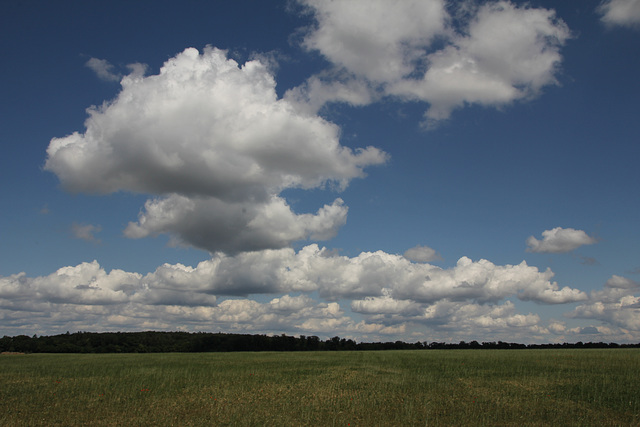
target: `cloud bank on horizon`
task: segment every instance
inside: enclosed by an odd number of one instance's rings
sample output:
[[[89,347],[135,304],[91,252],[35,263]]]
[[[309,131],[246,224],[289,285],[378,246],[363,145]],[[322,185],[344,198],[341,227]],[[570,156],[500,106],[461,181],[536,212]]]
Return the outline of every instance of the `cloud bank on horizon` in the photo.
[[[367,170],[392,163],[394,155],[365,141],[354,149],[342,141],[341,127],[322,114],[339,103],[358,108],[383,102],[418,103],[424,108],[422,125],[431,130],[454,121],[456,111],[472,107],[503,109],[544,96],[544,89],[558,84],[565,44],[576,36],[554,10],[506,1],[476,2],[356,0],[340,2],[298,0],[303,14],[314,22],[298,34],[299,47],[309,55],[319,55],[327,65],[278,96],[276,74],[266,61],[259,59],[239,63],[226,51],[210,45],[200,50],[189,46],[166,61],[157,74],[148,74],[145,64],[132,64],[124,75],[105,59],[90,58],[85,64],[104,82],[121,82],[117,96],[87,110],[86,129],[50,139],[44,169],[56,175],[64,191],[100,195],[127,193],[144,195],[148,199],[122,231],[127,238],[139,239],[166,234],[172,245],[204,249],[211,257],[195,266],[165,263],[149,273],[106,270],[96,261],[61,268],[50,274],[32,278],[23,273],[0,277],[0,317],[7,330],[53,333],[68,330],[219,330],[248,333],[286,333],[378,339],[551,341],[570,339],[592,330],[612,341],[631,341],[640,339],[640,283],[615,274],[598,290],[587,293],[576,284],[558,285],[550,268],[543,271],[526,263],[500,265],[463,256],[450,268],[435,266],[443,257],[430,246],[416,245],[400,255],[379,250],[346,257],[314,242],[332,240],[347,223],[349,201],[339,197],[309,213],[298,213],[285,193],[290,190],[343,193],[354,180],[367,180]],[[526,252],[556,256],[599,242],[584,230],[554,227],[526,239]],[[640,22],[640,1],[609,0],[595,10],[607,26],[636,27]],[[101,226],[73,223],[74,237],[97,245]],[[541,317],[531,309],[567,305],[565,320]],[[566,325],[574,319],[598,322],[594,329]]]

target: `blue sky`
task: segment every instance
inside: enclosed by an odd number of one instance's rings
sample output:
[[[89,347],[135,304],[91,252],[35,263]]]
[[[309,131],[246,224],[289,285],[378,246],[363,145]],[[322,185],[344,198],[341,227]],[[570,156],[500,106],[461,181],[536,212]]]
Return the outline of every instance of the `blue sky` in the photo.
[[[4,2],[0,14],[1,89],[0,116],[2,214],[0,224],[0,333],[7,335],[75,331],[174,330],[338,336],[364,341],[515,341],[519,342],[640,341],[639,146],[640,4],[637,0],[496,2],[389,1],[242,1],[198,2]]]

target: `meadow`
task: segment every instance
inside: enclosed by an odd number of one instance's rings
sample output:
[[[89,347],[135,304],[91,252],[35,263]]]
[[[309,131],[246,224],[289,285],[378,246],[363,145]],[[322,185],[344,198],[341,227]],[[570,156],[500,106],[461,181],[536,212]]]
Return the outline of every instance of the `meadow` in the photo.
[[[640,425],[640,349],[563,349],[559,350],[431,350],[315,352],[112,354],[36,354],[0,356],[0,426],[72,426],[81,425],[104,426],[204,426],[208,425],[269,426],[452,426],[471,425],[532,426],[543,425],[608,426]]]

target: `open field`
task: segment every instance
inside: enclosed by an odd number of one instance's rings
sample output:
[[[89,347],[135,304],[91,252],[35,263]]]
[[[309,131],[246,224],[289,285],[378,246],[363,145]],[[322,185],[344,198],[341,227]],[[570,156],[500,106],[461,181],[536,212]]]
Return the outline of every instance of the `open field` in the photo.
[[[0,426],[24,425],[180,425],[366,426],[427,425],[567,425],[586,426],[640,425],[640,349],[635,349],[583,350],[474,350],[346,352],[140,354],[40,354],[0,356]]]

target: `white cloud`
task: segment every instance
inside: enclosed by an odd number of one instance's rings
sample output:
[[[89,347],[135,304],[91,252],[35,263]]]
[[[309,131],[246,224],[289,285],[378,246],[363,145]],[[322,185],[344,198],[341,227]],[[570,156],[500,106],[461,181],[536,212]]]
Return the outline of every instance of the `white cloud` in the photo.
[[[352,106],[363,106],[371,103],[378,98],[370,84],[363,80],[350,76],[346,78],[335,78],[333,74],[326,76],[321,76],[315,75],[310,77],[301,85],[286,91],[285,98],[297,107],[298,111],[303,111],[309,114],[313,114],[318,111],[326,104],[332,102],[340,102],[348,104]]]
[[[640,0],[606,0],[598,7],[597,12],[602,15],[601,20],[606,24],[610,26],[615,26],[617,25],[631,27],[636,27],[640,26]]]
[[[61,138],[53,138],[47,150],[46,169],[57,174],[65,188],[75,192],[108,193],[121,190],[160,194],[173,193],[214,197],[227,201],[237,201],[252,198],[263,200],[285,188],[314,188],[333,181],[340,187],[346,186],[351,179],[363,176],[362,167],[385,161],[384,154],[372,147],[354,152],[338,143],[338,127],[316,116],[300,116],[286,101],[277,99],[274,79],[260,62],[252,61],[241,67],[234,61],[226,58],[226,52],[213,48],[206,48],[202,54],[190,47],[166,62],[158,75],[148,76],[130,75],[123,78],[121,94],[111,102],[90,109],[84,134],[77,133]]]
[[[566,326],[565,322],[555,321],[557,320],[552,320],[549,322],[548,329],[554,334],[559,335],[565,332],[566,330]]]
[[[317,110],[324,102],[338,101],[358,105],[378,99],[382,95],[393,95],[403,100],[424,101],[430,105],[425,116],[429,124],[448,118],[452,111],[467,104],[477,104],[497,107],[536,96],[544,86],[556,84],[556,75],[561,61],[560,48],[571,35],[567,27],[551,10],[515,5],[509,1],[488,2],[478,7],[467,8],[454,19],[450,16],[442,0],[393,2],[383,1],[352,1],[336,2],[301,0],[314,13],[317,23],[304,38],[303,47],[318,51],[338,69],[346,70],[354,76],[349,85],[340,87],[343,91],[319,91],[316,87],[332,87],[314,76],[300,87],[289,92],[288,96]],[[364,96],[369,83],[370,96]],[[350,97],[344,94],[354,87]]]
[[[308,306],[312,304],[313,300],[309,297],[305,295],[296,296],[284,295],[283,297],[277,298],[272,299],[269,303],[270,307],[275,311],[279,313],[288,313],[297,312]]]
[[[453,110],[467,104],[478,104],[486,106],[499,106],[537,95],[542,87],[556,83],[555,75],[561,59],[559,49],[570,35],[565,24],[555,19],[554,12],[548,10],[514,6],[511,2],[502,2],[484,4],[471,21],[466,34],[459,34],[452,38],[450,46],[428,55],[429,68],[421,79],[406,79],[389,88],[389,92],[411,99],[423,100],[431,103],[426,115],[427,120],[447,119]]]
[[[338,127],[319,117],[296,110],[287,100],[277,98],[274,80],[267,67],[257,60],[240,65],[226,57],[226,52],[208,46],[202,54],[190,48],[168,60],[157,75],[144,76],[144,66],[131,66],[132,73],[122,79],[122,90],[114,100],[89,109],[85,132],[52,139],[47,150],[46,169],[55,173],[66,190],[75,192],[104,193],[127,191],[155,194],[162,197],[148,201],[137,223],[131,224],[125,233],[134,238],[156,233],[170,233],[176,241],[213,251],[222,250],[238,251],[287,246],[292,241],[308,237],[320,239],[330,238],[344,221],[346,209],[340,200],[320,209],[316,215],[296,215],[279,195],[284,189],[330,187],[343,190],[353,178],[364,177],[364,167],[385,163],[388,155],[372,147],[354,150],[340,145]],[[237,233],[244,235],[229,243],[225,239]],[[193,232],[195,226],[206,239]],[[250,232],[255,234],[257,241],[251,241]]]
[[[366,297],[361,300],[352,300],[351,307],[354,312],[369,314],[399,314],[408,315],[412,313],[416,314],[420,311],[421,305],[411,300],[397,300],[391,297],[391,289],[382,289],[382,297]]]
[[[100,242],[93,234],[101,231],[101,226],[97,225],[73,223],[71,227],[71,231],[74,237],[78,239],[84,240],[90,242]]]
[[[548,253],[560,253],[569,252],[581,246],[598,243],[596,239],[588,235],[584,231],[571,228],[565,228],[557,227],[550,230],[546,230],[542,232],[542,240],[538,240],[534,236],[530,236],[527,240],[527,252]]]
[[[548,330],[540,325],[541,318],[534,313],[522,314],[517,313],[514,304],[509,301],[499,304],[478,304],[466,302],[455,302],[447,300],[443,300],[427,306],[421,316],[417,317],[416,321],[427,324],[439,334],[448,334],[469,339],[487,339],[492,341],[501,340],[505,337],[526,337],[530,341],[533,336],[548,334]]]
[[[568,313],[567,317],[599,320],[626,329],[634,331],[640,331],[640,296],[637,295],[640,290],[640,283],[631,280],[614,274],[605,284],[605,287],[600,291],[595,291],[591,293],[587,302],[576,307],[572,312]]]
[[[616,275],[612,275],[612,276],[605,284],[605,286],[610,288],[627,289],[631,289],[640,287],[640,283],[624,277]]]
[[[337,199],[330,205],[326,205],[318,210],[316,214],[295,214],[282,197],[274,196],[268,201],[261,203],[249,201],[239,203],[222,201],[216,198],[193,198],[177,195],[172,195],[165,198],[150,200],[145,203],[145,210],[139,214],[138,222],[130,222],[125,231],[126,236],[132,238],[140,238],[161,233],[168,233],[173,236],[172,243],[190,245],[214,252],[221,251],[229,253],[286,247],[293,241],[310,238],[320,240],[331,239],[340,227],[345,224],[348,210],[341,199]]]
[[[411,261],[418,262],[432,262],[442,260],[442,258],[435,250],[431,248],[426,246],[421,246],[419,245],[409,249],[404,253],[404,257]]]
[[[466,257],[462,257],[454,268],[448,269],[442,269],[426,264],[422,266],[414,264],[409,266],[414,280],[401,281],[394,290],[394,296],[401,298],[410,298],[418,301],[429,302],[445,299],[455,300],[471,300],[481,302],[495,302],[510,296],[516,296],[521,299],[551,304],[584,300],[587,296],[581,291],[567,287],[560,289],[556,282],[549,281],[554,275],[551,269],[540,273],[537,268],[527,265],[524,261],[518,265],[497,266],[486,260],[473,261]]]
[[[137,287],[142,275],[135,273],[128,273],[121,270],[113,270],[109,273],[105,272],[96,261],[89,263],[83,263],[73,267],[64,267],[47,276],[33,278],[29,278],[23,273],[0,278],[0,298],[19,301],[25,300],[35,303],[39,302],[94,305],[105,305],[122,303],[128,299],[127,291],[132,287]]]
[[[106,60],[91,57],[84,65],[89,68],[96,73],[96,74],[101,80],[115,82],[119,81],[122,77],[122,75],[114,72],[114,66]]]
[[[412,73],[425,48],[429,46],[433,38],[445,32],[446,11],[442,0],[409,0],[391,3],[385,0],[355,0],[336,2],[317,0],[303,0],[302,3],[312,8],[318,24],[304,39],[303,46],[311,50],[318,50],[331,62],[371,81],[383,83],[400,79]]]
[[[441,300],[487,302],[496,302],[511,296],[548,304],[573,302],[587,299],[584,293],[567,287],[560,289],[556,283],[549,280],[554,276],[552,271],[540,272],[524,262],[518,265],[497,266],[486,260],[474,262],[464,256],[453,269],[443,269],[432,265],[412,263],[401,256],[381,252],[364,252],[356,257],[336,256],[325,256],[326,249],[313,244],[296,252],[290,248],[241,253],[235,256],[228,256],[220,253],[194,267],[165,264],[146,276],[125,274],[116,270],[108,275],[95,262],[62,269],[53,275],[33,280],[41,284],[61,276],[66,278],[65,282],[87,288],[95,285],[95,277],[120,277],[128,283],[110,284],[109,289],[133,292],[161,290],[201,293],[211,295],[239,295],[302,292],[317,292],[325,299],[380,297],[355,304],[372,312],[371,307],[378,305],[388,312],[389,306],[408,307],[404,300],[422,303],[430,303]],[[3,283],[13,286],[22,278],[5,278]],[[84,273],[90,265],[91,273]]]
[[[423,263],[413,263],[402,256],[382,252],[362,253],[356,257],[334,256],[328,250],[312,244],[297,252],[289,248],[240,253],[234,256],[218,253],[194,267],[177,264],[165,264],[145,275],[117,270],[106,272],[96,261],[63,268],[47,276],[28,278],[24,273],[0,278],[0,314],[12,330],[17,331],[23,326],[33,331],[100,330],[182,329],[187,330],[223,330],[231,332],[320,334],[376,338],[389,334],[404,334],[408,331],[425,334],[429,331],[450,332],[457,327],[464,334],[476,332],[482,336],[513,331],[523,334],[544,333],[538,314],[518,314],[510,298],[535,301],[542,304],[564,303],[584,300],[587,296],[576,289],[562,288],[550,280],[552,271],[541,272],[525,264],[497,266],[485,260],[475,262],[463,257],[454,268],[446,269]],[[271,295],[269,302],[259,302],[255,295]]]
[[[569,317],[600,320],[623,328],[636,331],[640,330],[640,297],[628,295],[620,298],[618,301],[607,303],[595,301],[591,303],[578,306],[572,312],[568,314]]]

